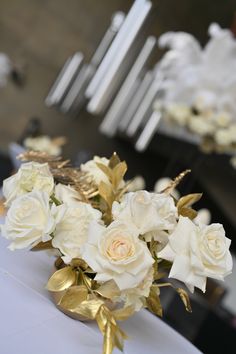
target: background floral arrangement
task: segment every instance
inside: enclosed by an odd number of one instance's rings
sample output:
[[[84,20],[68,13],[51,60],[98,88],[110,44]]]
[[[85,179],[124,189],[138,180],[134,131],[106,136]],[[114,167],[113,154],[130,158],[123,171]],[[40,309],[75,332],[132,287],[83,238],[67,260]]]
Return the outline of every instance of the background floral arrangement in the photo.
[[[27,248],[33,251],[51,249],[56,250],[58,257],[55,263],[57,269],[49,279],[47,287],[54,297],[59,308],[67,314],[80,319],[96,320],[104,338],[103,347],[103,354],[111,353],[114,347],[123,350],[123,340],[127,337],[116,321],[124,320],[140,309],[146,307],[158,316],[162,316],[162,309],[159,296],[161,288],[165,286],[173,286],[171,282],[165,282],[164,277],[176,278],[184,283],[192,293],[196,287],[205,292],[207,277],[223,280],[232,270],[232,259],[229,249],[230,243],[221,224],[196,224],[193,220],[198,213],[191,206],[201,198],[201,194],[192,194],[176,199],[171,194],[180,181],[189,171],[183,172],[160,193],[150,193],[144,190],[127,193],[128,185],[123,178],[128,166],[115,154],[109,159],[96,157],[83,165],[78,169],[71,167],[69,162],[43,153],[27,152],[20,156],[24,162],[17,173],[4,181],[3,190],[8,210],[5,223],[2,227],[2,235],[11,241],[9,248],[13,250]],[[187,310],[191,311],[188,293],[182,288],[176,288]]]
[[[163,110],[164,114],[166,120],[182,127],[186,127],[190,131],[199,137],[202,146],[205,151],[215,151],[220,152],[235,153],[236,147],[236,110],[235,106],[236,94],[236,81],[233,75],[236,69],[235,54],[236,56],[236,40],[230,30],[221,29],[217,24],[211,24],[209,28],[210,39],[204,48],[202,49],[199,43],[192,35],[182,32],[169,32],[162,35],[159,40],[159,47],[169,49],[159,64],[158,70],[162,73],[164,79],[162,87],[164,93],[162,98],[155,104],[155,108]]]
[[[62,153],[62,146],[65,145],[66,141],[66,137],[62,137],[50,138],[49,136],[45,135],[39,135],[41,136],[31,137],[27,137],[23,142],[23,146],[28,150],[38,151],[41,152],[45,152],[50,155],[55,156],[60,156]]]

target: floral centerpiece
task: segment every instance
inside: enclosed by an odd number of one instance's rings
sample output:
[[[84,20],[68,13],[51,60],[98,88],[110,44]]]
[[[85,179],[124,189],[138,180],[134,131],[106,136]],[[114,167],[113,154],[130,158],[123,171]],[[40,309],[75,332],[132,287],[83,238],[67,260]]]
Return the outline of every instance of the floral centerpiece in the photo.
[[[236,110],[235,106],[236,92],[236,80],[234,74],[236,67],[235,57],[236,49],[236,40],[230,30],[221,29],[218,24],[211,24],[209,28],[210,39],[203,49],[197,40],[190,34],[183,32],[168,32],[162,35],[159,40],[159,44],[160,48],[169,48],[158,65],[158,69],[163,76],[163,97],[155,103],[155,109],[162,111],[167,124],[172,124],[172,131],[174,125],[188,130],[197,138],[203,150],[207,152],[212,151],[235,154],[236,148]]]
[[[207,277],[223,280],[232,270],[232,259],[229,249],[230,243],[221,224],[199,225],[193,221],[197,213],[191,206],[203,196],[199,193],[183,196],[177,200],[172,195],[172,191],[189,171],[183,172],[160,193],[150,193],[144,190],[133,192],[127,192],[128,185],[123,178],[128,166],[115,154],[109,159],[96,157],[79,168],[73,168],[68,161],[37,152],[26,152],[20,156],[24,162],[17,173],[4,181],[3,191],[8,209],[5,222],[2,228],[2,235],[10,241],[9,250],[28,248],[33,251],[52,249],[59,254],[55,264],[56,268],[47,284],[47,289],[51,292],[58,307],[67,314],[82,320],[96,320],[104,339],[103,354],[110,354],[115,346],[123,350],[123,340],[127,337],[117,322],[124,320],[142,308],[147,308],[155,314],[162,317],[162,308],[159,295],[162,287],[172,285],[171,278],[179,279],[193,293],[195,286],[205,292]],[[191,311],[190,301],[186,290],[181,287],[176,288],[187,310]],[[167,283],[164,279],[167,275],[171,279]]]
[[[60,137],[52,138],[46,135],[40,135],[34,137],[30,136],[25,138],[23,142],[23,146],[28,150],[38,151],[41,152],[45,152],[50,155],[55,156],[60,156],[62,153],[62,149],[63,145],[65,145],[66,141],[66,137]]]

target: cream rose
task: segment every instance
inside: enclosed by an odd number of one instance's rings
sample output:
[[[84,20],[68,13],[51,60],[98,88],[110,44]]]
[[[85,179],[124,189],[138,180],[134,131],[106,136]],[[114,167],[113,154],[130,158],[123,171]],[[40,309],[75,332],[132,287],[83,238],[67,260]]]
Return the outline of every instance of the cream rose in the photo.
[[[55,222],[50,210],[49,197],[46,192],[34,191],[19,197],[13,201],[11,206],[7,213],[5,224],[2,227],[2,233],[4,237],[12,241],[9,247],[12,250],[33,247],[41,241],[45,242],[51,239],[51,234],[54,230]]]
[[[186,125],[191,115],[191,110],[188,106],[184,104],[180,104],[172,103],[167,106],[166,111],[170,118],[177,122],[178,124],[182,126]]]
[[[117,302],[123,301],[125,305],[125,307],[132,306],[133,306],[135,311],[139,311],[145,304],[145,298],[147,298],[149,294],[151,285],[152,285],[153,281],[153,275],[154,271],[152,266],[148,272],[146,276],[143,280],[137,287],[125,290],[122,291],[120,297],[115,300]]]
[[[56,199],[62,203],[66,204],[69,206],[76,206],[79,202],[80,204],[79,198],[79,194],[74,188],[69,185],[64,185],[60,183],[55,186],[55,191],[54,191]]]
[[[69,263],[73,258],[81,257],[81,246],[87,241],[88,233],[88,229],[91,221],[95,220],[100,221],[101,217],[100,211],[96,210],[89,204],[81,202],[77,202],[71,206],[64,204],[54,208],[54,213],[56,220],[56,226],[52,243],[54,247],[59,249],[63,255],[63,259],[65,263]]]
[[[213,122],[210,121],[210,120],[203,116],[197,115],[199,116],[192,115],[189,121],[189,127],[193,132],[198,134],[201,136],[210,135],[208,134],[213,134],[215,129]]]
[[[215,134],[215,139],[217,143],[218,144],[223,146],[227,146],[232,144],[234,138],[232,132],[231,134],[231,129],[230,127],[227,129],[219,129]]]
[[[103,157],[102,158],[97,156],[96,155],[93,159],[80,166],[81,170],[82,171],[87,173],[93,178],[94,182],[98,185],[102,182],[108,184],[110,183],[108,178],[106,174],[98,167],[97,163],[103,164],[108,167],[109,161],[107,158]]]
[[[35,162],[30,162],[22,164],[20,168],[16,174],[4,180],[3,185],[3,194],[6,200],[6,206],[10,206],[14,199],[23,194],[30,192],[34,190],[45,191],[49,196],[53,192],[54,184],[54,180],[47,163],[42,164]]]
[[[48,136],[40,136],[36,137],[29,137],[24,140],[24,147],[30,150],[45,152],[53,156],[57,156],[61,155],[62,150],[60,146],[54,143],[52,139]]]
[[[169,242],[165,248],[160,252],[158,253],[158,257],[171,261],[173,264],[169,276],[184,282],[189,289],[193,292],[195,286],[205,292],[206,284],[206,278],[209,277],[221,280],[226,276],[232,272],[232,258],[229,249],[231,241],[225,237],[225,232],[221,224],[212,224],[208,226],[202,225],[196,225],[189,219],[185,217],[180,217],[177,227],[169,238]]]
[[[120,290],[130,289],[138,286],[144,279],[154,261],[149,251],[145,242],[141,241],[138,237],[138,230],[123,222],[117,221],[113,221],[107,228],[96,223],[91,224],[87,243],[84,244],[82,252],[82,257],[96,273],[95,281],[104,282],[113,279],[116,283]]]
[[[176,224],[177,214],[177,210],[175,206],[173,198],[163,193],[150,193],[146,191],[138,191],[133,193],[131,192],[126,194],[120,203],[114,201],[112,208],[112,212],[114,220],[122,220],[127,222],[136,227],[140,235],[148,236],[148,233],[152,232],[152,236],[157,240],[159,240],[159,234],[163,234],[162,231],[172,231]]]

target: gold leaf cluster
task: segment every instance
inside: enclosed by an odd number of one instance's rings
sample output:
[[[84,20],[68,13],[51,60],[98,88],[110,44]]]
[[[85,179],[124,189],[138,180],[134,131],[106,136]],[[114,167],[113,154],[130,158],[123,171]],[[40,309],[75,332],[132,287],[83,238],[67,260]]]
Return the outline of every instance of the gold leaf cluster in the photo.
[[[127,186],[123,181],[124,176],[127,170],[127,165],[125,161],[121,161],[115,152],[110,159],[108,166],[101,163],[97,163],[97,165],[103,172],[107,177],[110,183],[106,183],[102,181],[99,185],[98,190],[100,198],[99,205],[99,209],[102,210],[105,223],[108,224],[112,221],[112,215],[111,211],[112,209],[112,205],[114,201],[119,201],[124,193],[127,191]]]
[[[194,194],[189,194],[180,198],[177,203],[178,214],[189,218],[192,219],[194,219],[197,215],[197,211],[191,208],[192,205],[200,200],[202,196],[202,193],[196,193]]]
[[[116,347],[121,350],[123,350],[123,342],[127,337],[118,325],[117,321],[124,320],[131,316],[134,312],[134,308],[131,306],[121,308],[113,310],[111,307],[112,302],[110,299],[120,295],[120,291],[114,281],[108,281],[100,286],[91,277],[91,271],[85,262],[81,259],[74,259],[70,265],[65,266],[54,273],[50,278],[47,285],[47,289],[53,293],[58,293],[59,295],[57,303],[58,307],[67,312],[78,315],[82,318],[96,320],[99,328],[103,335],[103,354],[111,354],[115,346]]]

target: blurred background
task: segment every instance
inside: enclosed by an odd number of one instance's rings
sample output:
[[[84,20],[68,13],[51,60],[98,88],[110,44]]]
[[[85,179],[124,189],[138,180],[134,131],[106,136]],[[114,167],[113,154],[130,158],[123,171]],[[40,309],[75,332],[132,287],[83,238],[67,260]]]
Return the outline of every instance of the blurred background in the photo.
[[[128,179],[141,174],[148,190],[153,190],[157,181],[161,184],[166,177],[173,178],[188,167],[193,171],[178,188],[184,194],[203,191],[203,198],[198,204],[199,209],[209,209],[202,216],[224,224],[227,236],[232,239],[231,251],[236,252],[236,176],[235,161],[236,129],[229,149],[212,148],[212,141],[203,150],[196,134],[175,126],[159,127],[159,120],[164,120],[163,110],[153,108],[162,93],[163,74],[156,65],[163,57],[165,52],[158,43],[160,36],[168,31],[189,32],[204,46],[209,39],[208,29],[211,23],[217,23],[221,28],[230,30],[232,39],[236,33],[236,0],[156,0],[151,1],[150,9],[140,6],[139,14],[143,14],[143,18],[134,17],[122,45],[115,51],[114,44],[135,2],[130,0],[66,0],[10,0],[0,0],[0,52],[7,56],[2,61],[3,75],[0,91],[0,146],[1,160],[0,171],[1,183],[16,167],[15,154],[21,150],[27,137],[45,135],[54,138],[62,136],[68,140],[63,147],[63,155],[78,165],[87,161],[94,155],[110,156],[115,150],[129,165]],[[162,295],[165,311],[163,319],[190,340],[205,353],[234,353],[233,340],[236,333],[236,271],[226,279],[224,285],[213,282],[209,284],[206,298],[197,293],[193,299],[193,314],[184,313],[181,303],[170,290]],[[106,64],[105,60],[113,45],[113,59]],[[100,76],[99,84],[95,85],[102,67],[106,69]],[[187,39],[181,50],[187,52]],[[125,43],[130,37],[129,47],[125,48]],[[138,120],[140,122],[132,132],[132,128]],[[221,65],[225,68],[228,62],[222,61]],[[236,72],[232,71],[231,76],[236,78]],[[127,111],[134,107],[129,117]],[[203,136],[205,143],[209,133]],[[124,120],[123,130],[119,123]],[[217,68],[212,74],[217,77]],[[236,63],[236,49],[233,58]],[[139,105],[134,104],[139,97]]]

